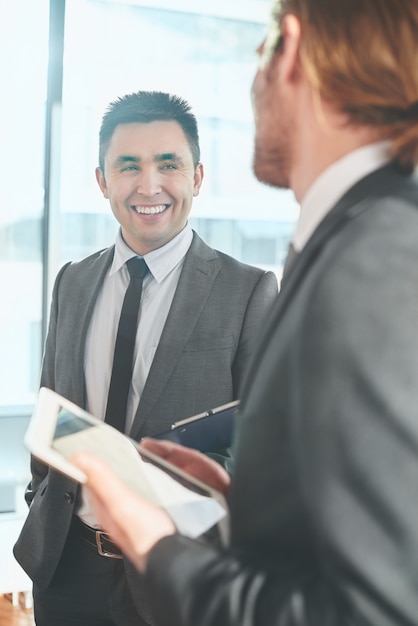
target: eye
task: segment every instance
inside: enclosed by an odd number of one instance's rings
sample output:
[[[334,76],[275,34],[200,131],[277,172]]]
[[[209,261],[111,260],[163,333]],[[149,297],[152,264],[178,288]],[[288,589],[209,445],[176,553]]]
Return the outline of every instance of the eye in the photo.
[[[132,171],[137,171],[139,169],[138,166],[134,165],[128,165],[130,166],[126,166],[122,168],[121,167],[121,172]]]
[[[175,165],[171,163],[167,163],[169,164],[164,164],[161,168],[161,169],[166,170],[173,170],[177,169]]]

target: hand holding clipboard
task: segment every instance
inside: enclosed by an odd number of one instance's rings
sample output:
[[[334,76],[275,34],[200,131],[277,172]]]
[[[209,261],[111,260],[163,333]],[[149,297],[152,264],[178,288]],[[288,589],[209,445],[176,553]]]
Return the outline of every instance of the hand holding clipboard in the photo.
[[[185,419],[172,424],[171,429],[152,436],[157,439],[167,439],[179,444],[196,449],[202,452],[206,452],[218,450],[229,447],[232,442],[236,416],[239,410],[239,400],[237,400]]]

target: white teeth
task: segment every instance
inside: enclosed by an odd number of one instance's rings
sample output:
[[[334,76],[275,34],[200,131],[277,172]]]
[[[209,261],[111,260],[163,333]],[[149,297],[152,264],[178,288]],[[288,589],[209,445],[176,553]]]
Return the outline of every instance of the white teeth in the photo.
[[[163,212],[166,208],[165,204],[161,205],[153,206],[135,206],[133,207],[137,213],[142,214],[155,214]]]

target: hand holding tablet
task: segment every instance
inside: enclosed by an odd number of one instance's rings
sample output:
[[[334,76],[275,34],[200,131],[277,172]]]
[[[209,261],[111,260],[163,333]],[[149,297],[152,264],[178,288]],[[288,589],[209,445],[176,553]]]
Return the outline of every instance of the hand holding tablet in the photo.
[[[25,436],[25,443],[32,454],[48,465],[81,483],[86,483],[86,475],[69,460],[78,452],[89,451],[104,461],[114,470],[127,486],[152,502],[165,509],[172,518],[179,531],[189,536],[197,537],[218,522],[221,536],[225,542],[228,534],[227,505],[223,495],[218,491],[198,480],[150,451],[102,421],[97,419],[76,405],[49,389],[41,388],[37,405]]]

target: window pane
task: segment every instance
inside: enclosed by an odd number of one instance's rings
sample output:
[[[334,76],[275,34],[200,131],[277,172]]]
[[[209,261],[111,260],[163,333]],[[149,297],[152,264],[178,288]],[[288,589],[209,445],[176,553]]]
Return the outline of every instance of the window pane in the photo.
[[[20,407],[32,404],[37,391],[41,350],[41,308],[42,292],[41,225],[43,202],[44,131],[48,40],[48,1],[18,0],[3,0],[0,4],[0,78],[3,94],[0,105],[0,133],[3,148],[0,152],[0,170],[2,178],[2,205],[0,211],[0,292],[3,296],[0,311],[0,416],[19,413]]]
[[[197,0],[172,3],[157,1],[109,2],[105,0],[72,0],[67,3],[65,40],[60,192],[56,207],[60,228],[53,240],[61,241],[56,261],[56,271],[64,261],[81,257],[113,242],[117,227],[107,201],[103,199],[95,179],[94,170],[97,164],[98,134],[101,117],[109,102],[124,94],[142,89],[153,89],[173,92],[187,99],[198,119],[205,176],[199,198],[195,198],[191,222],[208,243],[247,262],[274,269],[279,276],[289,236],[298,208],[291,194],[271,189],[257,182],[252,171],[253,122],[249,95],[256,64],[255,50],[264,36],[270,2],[215,2],[208,8],[207,3]]]

